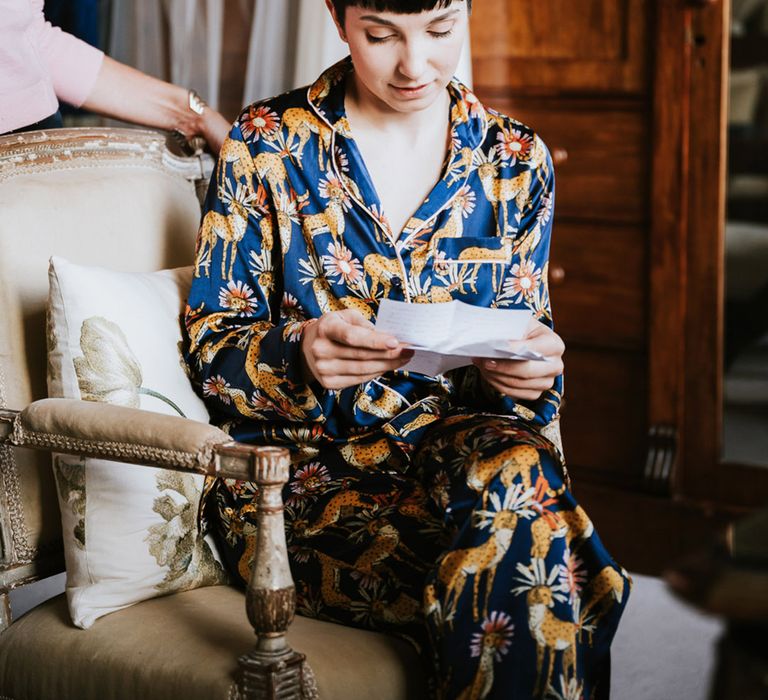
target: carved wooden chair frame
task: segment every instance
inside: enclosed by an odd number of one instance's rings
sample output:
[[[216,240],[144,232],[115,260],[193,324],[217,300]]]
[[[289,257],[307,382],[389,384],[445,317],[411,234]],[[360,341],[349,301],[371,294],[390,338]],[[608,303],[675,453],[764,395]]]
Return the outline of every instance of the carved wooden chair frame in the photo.
[[[0,454],[5,479],[16,474],[12,448],[17,447],[78,455],[257,482],[259,487],[258,508],[258,545],[245,598],[246,612],[257,638],[253,649],[238,660],[241,671],[237,684],[240,700],[317,698],[316,684],[304,656],[289,647],[285,633],[293,618],[296,604],[295,589],[288,564],[281,491],[288,478],[289,454],[285,448],[255,447],[234,443],[227,434],[213,426],[188,419],[129,408],[68,399],[40,399],[20,411],[7,408],[0,381]],[[0,180],[38,168],[42,162],[67,161],[66,167],[79,168],[89,159],[125,159],[127,154],[194,182],[200,199],[204,193],[212,167],[212,158],[175,156],[166,149],[163,134],[136,130],[95,128],[34,132],[0,139]],[[0,565],[0,632],[12,622],[8,590],[62,570],[61,558],[58,554],[48,563]],[[132,436],[143,433],[158,436],[153,444],[140,443]],[[4,504],[6,508],[20,507],[18,502]]]

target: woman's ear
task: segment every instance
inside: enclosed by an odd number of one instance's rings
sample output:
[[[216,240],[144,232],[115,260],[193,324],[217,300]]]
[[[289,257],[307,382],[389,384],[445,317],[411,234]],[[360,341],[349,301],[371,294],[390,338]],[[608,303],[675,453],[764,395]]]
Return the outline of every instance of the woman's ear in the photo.
[[[338,15],[334,6],[331,0],[325,0],[328,9],[331,15],[338,32],[340,38],[343,42],[347,43],[347,38],[342,24],[339,19]]]

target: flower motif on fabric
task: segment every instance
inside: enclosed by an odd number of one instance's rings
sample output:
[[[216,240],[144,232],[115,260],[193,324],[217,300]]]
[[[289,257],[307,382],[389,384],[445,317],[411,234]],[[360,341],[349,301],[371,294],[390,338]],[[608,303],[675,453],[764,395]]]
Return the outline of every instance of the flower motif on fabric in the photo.
[[[303,496],[308,495],[315,491],[323,485],[331,480],[326,467],[317,462],[313,462],[303,467],[295,473],[290,485],[292,493],[297,496]]]
[[[561,590],[568,593],[568,602],[573,605],[586,582],[586,571],[584,567],[584,563],[581,559],[566,548],[563,554],[563,564],[560,565],[560,570],[558,578],[559,584]]]
[[[450,141],[450,151],[453,153],[457,152],[461,147],[462,143],[461,139],[456,130],[453,126],[450,131],[449,137]]]
[[[558,530],[561,524],[561,520],[556,511],[554,511],[549,507],[557,504],[557,499],[549,494],[551,493],[549,482],[543,476],[539,475],[534,486],[535,492],[534,494],[533,507],[544,520],[545,520],[552,530]]]
[[[420,602],[401,592],[395,598],[395,591],[381,579],[371,582],[367,579],[364,586],[360,581],[359,595],[357,601],[353,599],[349,606],[355,621],[376,629],[378,621],[394,622],[401,625],[416,619],[421,606]]]
[[[291,545],[288,549],[293,561],[303,564],[309,562],[313,555],[314,551],[311,547],[304,547],[297,545]]]
[[[533,502],[534,488],[526,489],[523,484],[514,484],[507,489],[502,500],[497,492],[490,493],[489,497],[493,510],[476,510],[477,524],[480,529],[494,529],[495,516],[503,511],[510,511],[525,519],[531,519],[536,515]]]
[[[335,152],[336,162],[340,172],[345,173],[349,173],[350,171],[349,161],[347,155],[339,146],[335,146]]]
[[[322,598],[322,594],[319,588],[315,589],[311,585],[300,582],[298,584],[296,598],[296,610],[298,614],[313,618],[319,618],[323,615],[324,604]]]
[[[503,285],[503,297],[509,297],[512,302],[518,302],[533,296],[538,288],[541,280],[541,270],[535,268],[535,264],[531,259],[512,265],[508,276]]]
[[[288,292],[285,292],[282,298],[280,308],[281,317],[287,321],[293,322],[304,321],[306,318],[306,314],[302,308],[297,298]]]
[[[574,677],[568,678],[561,674],[559,677],[560,690],[557,690],[550,684],[547,689],[546,700],[584,700],[584,689],[583,682]]]
[[[376,574],[368,572],[352,571],[350,575],[352,579],[358,582],[359,586],[363,589],[370,590],[379,585],[380,577]]]
[[[279,416],[289,420],[293,418],[295,411],[291,402],[287,397],[281,396],[270,396],[258,389],[255,389],[250,398],[250,403],[257,412],[264,412],[272,410]]]
[[[475,94],[464,87],[461,92],[463,99],[468,106],[469,104],[468,113],[471,118],[476,118],[482,116],[484,111],[484,108]]]
[[[224,378],[219,375],[217,375],[206,380],[203,384],[203,395],[207,397],[216,396],[226,404],[231,404],[231,399],[229,393],[231,386]]]
[[[496,661],[500,661],[502,657],[509,649],[514,632],[514,626],[510,616],[501,611],[491,611],[489,615],[481,625],[481,631],[474,633],[471,640],[470,649],[472,657],[487,655],[492,655]]]
[[[219,289],[219,303],[222,308],[236,312],[240,316],[252,316],[255,310],[255,305],[254,292],[248,285],[241,281],[235,281],[233,280],[228,282],[227,287]]]
[[[517,596],[523,593],[529,593],[535,589],[547,589],[549,598],[554,601],[562,603],[567,602],[567,598],[562,592],[558,579],[561,568],[560,564],[555,565],[551,570],[547,571],[545,559],[533,558],[529,566],[521,562],[517,562],[516,569],[520,575],[513,580],[519,584],[510,591]]]
[[[287,342],[298,342],[301,338],[308,321],[290,321],[285,324],[283,332],[283,340]]]
[[[529,134],[523,134],[520,130],[512,129],[508,131],[504,128],[497,136],[499,151],[503,161],[508,161],[510,165],[514,165],[518,161],[525,161],[530,158],[533,147],[533,137]]]
[[[316,442],[322,439],[323,433],[323,428],[319,425],[314,424],[306,426],[292,426],[284,428],[284,434],[288,440],[292,443],[301,445],[307,443]]]
[[[550,222],[554,200],[552,193],[547,193],[541,197],[541,205],[536,217],[536,221],[543,226]]]
[[[453,205],[463,218],[468,218],[470,214],[474,211],[476,204],[476,195],[470,186],[466,185],[461,188],[457,194]]]
[[[261,136],[269,137],[275,134],[279,127],[279,118],[276,113],[265,106],[251,106],[248,115],[241,120],[241,130],[246,139],[251,139],[257,142]]]
[[[359,260],[353,257],[351,252],[342,242],[337,243],[329,243],[328,248],[329,255],[322,255],[322,262],[327,276],[337,281],[342,281],[347,284],[352,284],[356,282],[362,274],[362,266]]]

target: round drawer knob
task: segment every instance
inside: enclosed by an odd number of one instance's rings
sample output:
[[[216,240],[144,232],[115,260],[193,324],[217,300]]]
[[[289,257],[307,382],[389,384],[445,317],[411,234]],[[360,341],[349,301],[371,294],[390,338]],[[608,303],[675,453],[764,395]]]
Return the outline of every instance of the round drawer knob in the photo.
[[[564,268],[560,265],[551,265],[549,272],[549,279],[551,284],[555,285],[559,285],[563,283],[566,275]]]
[[[560,165],[564,163],[568,160],[569,155],[567,150],[563,148],[559,147],[555,147],[552,151],[552,160],[555,165]]]

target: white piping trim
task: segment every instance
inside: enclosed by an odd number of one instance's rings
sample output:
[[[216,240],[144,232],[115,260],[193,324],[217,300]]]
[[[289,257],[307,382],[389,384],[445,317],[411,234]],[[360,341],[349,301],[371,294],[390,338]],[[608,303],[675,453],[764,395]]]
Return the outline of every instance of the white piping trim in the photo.
[[[404,396],[402,394],[391,387],[382,383],[376,379],[370,381],[380,386],[384,389],[396,394],[397,396],[399,396],[409,409],[413,404]]]
[[[456,265],[465,264],[477,264],[481,263],[494,264],[499,264],[504,265],[509,263],[512,259],[507,258],[505,259],[440,259],[436,264],[442,265],[443,264],[452,264]]]
[[[390,242],[395,252],[397,260],[401,269],[402,281],[402,288],[405,294],[406,302],[411,302],[410,290],[408,286],[408,274],[403,260],[397,247],[397,243],[389,227],[385,227],[371,212],[364,202],[357,198],[353,192],[348,188],[344,179],[337,170],[334,154],[335,154],[335,149],[336,130],[332,129],[330,162],[332,163],[333,172],[336,177],[352,200],[359,205],[377,227],[379,227]]]

